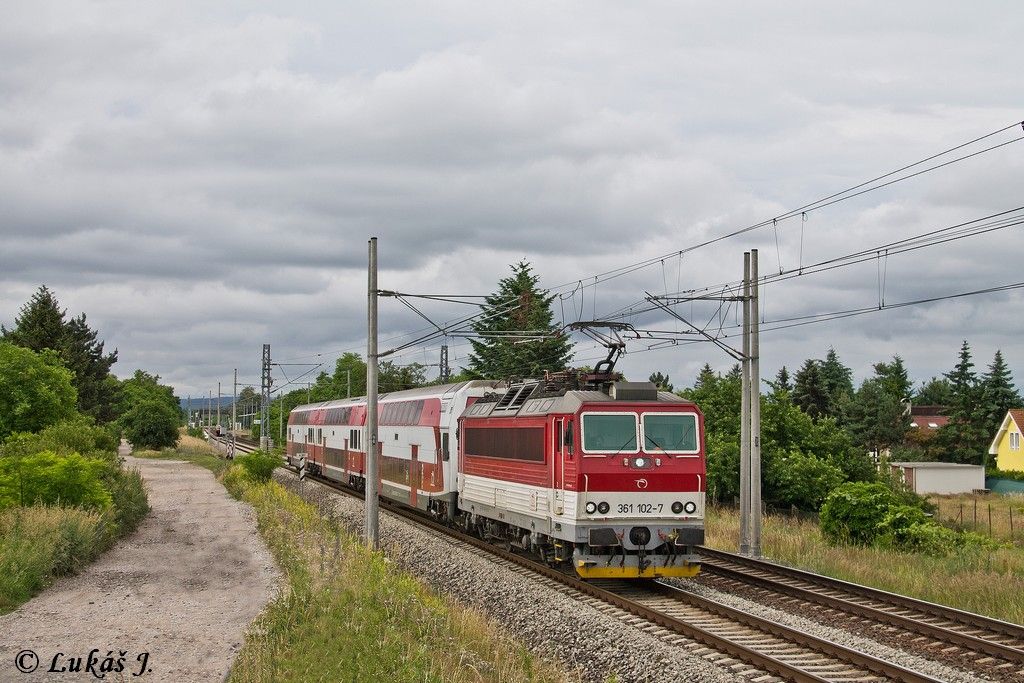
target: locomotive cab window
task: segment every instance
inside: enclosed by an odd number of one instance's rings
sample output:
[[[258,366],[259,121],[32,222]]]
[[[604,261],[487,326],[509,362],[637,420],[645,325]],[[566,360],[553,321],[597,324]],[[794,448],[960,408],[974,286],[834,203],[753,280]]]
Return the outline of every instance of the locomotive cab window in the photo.
[[[699,450],[697,435],[697,418],[695,414],[689,413],[644,413],[643,418],[644,450],[651,451],[660,451],[672,454],[696,454]]]
[[[605,454],[634,453],[638,452],[638,426],[637,415],[630,413],[591,413],[582,415],[582,444],[584,453],[593,454]]]

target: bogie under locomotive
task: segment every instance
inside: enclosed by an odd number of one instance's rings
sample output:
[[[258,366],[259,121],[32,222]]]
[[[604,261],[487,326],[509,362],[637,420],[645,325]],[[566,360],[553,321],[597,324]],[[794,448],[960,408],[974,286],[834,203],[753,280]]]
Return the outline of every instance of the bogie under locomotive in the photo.
[[[570,564],[584,578],[640,578],[695,575],[700,569],[694,547],[703,542],[705,467],[702,415],[696,405],[646,383],[608,382],[600,389],[563,382],[555,375],[544,380],[517,382],[505,387],[494,382],[474,381],[384,394],[379,397],[380,494],[427,511],[476,533],[536,553],[552,564]],[[362,397],[297,407],[289,418],[287,453],[290,459],[303,452],[313,473],[357,487],[364,485],[366,399]]]

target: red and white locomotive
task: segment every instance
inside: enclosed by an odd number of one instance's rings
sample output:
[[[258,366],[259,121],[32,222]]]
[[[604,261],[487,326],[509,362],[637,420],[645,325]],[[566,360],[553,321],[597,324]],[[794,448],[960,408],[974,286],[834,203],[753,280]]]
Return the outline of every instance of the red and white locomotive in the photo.
[[[380,495],[430,512],[487,538],[498,539],[539,554],[552,564],[570,564],[584,578],[637,578],[695,576],[700,562],[693,548],[704,539],[705,469],[703,417],[696,405],[646,383],[594,382],[596,376],[567,372],[505,386],[494,382],[474,381],[382,394],[379,398]],[[287,452],[290,460],[305,452],[310,472],[360,488],[364,486],[366,398],[361,397],[296,407],[289,417]]]

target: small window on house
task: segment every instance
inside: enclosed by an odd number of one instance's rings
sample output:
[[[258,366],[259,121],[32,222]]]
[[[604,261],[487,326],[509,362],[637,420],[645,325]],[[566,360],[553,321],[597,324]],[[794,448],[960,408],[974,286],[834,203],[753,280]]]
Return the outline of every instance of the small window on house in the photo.
[[[931,429],[937,429],[939,428],[938,424],[933,422],[929,422],[927,426]]]
[[[1020,450],[1020,433],[1012,432],[1010,435],[1010,446],[1011,450]]]

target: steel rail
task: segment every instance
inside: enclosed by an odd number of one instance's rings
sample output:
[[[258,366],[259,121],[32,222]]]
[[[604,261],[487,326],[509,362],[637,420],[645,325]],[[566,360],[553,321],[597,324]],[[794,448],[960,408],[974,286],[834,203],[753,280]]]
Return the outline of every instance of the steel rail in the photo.
[[[766,560],[752,558],[701,546],[698,550],[702,557],[725,561],[817,585],[826,589],[843,591],[856,596],[884,603],[907,610],[912,610],[959,624],[972,629],[979,629],[1024,643],[1024,627],[1019,625],[970,612],[818,574],[777,564]],[[1015,657],[1014,661],[1024,661],[1024,650],[1006,645],[990,639],[977,638],[987,643],[1003,645],[1006,649],[998,652],[987,652],[998,656]],[[719,565],[705,561],[704,565],[717,570]],[[959,633],[950,629],[949,633]],[[744,580],[750,575],[744,574]],[[847,602],[852,605],[857,603]]]
[[[810,589],[797,586],[724,566],[716,560],[709,560],[703,555],[702,567],[707,571],[747,584],[759,586],[775,593],[785,594],[806,601],[818,604],[913,632],[928,636],[937,640],[994,656],[1009,662],[1024,663],[1024,651],[1015,647],[903,615],[899,613],[873,607]]]
[[[798,683],[825,683],[838,680],[849,680],[850,671],[844,672],[837,678],[825,678],[753,648],[699,627],[606,589],[496,546],[492,543],[463,533],[428,517],[418,510],[381,498],[381,505],[392,513],[569,587],[578,592],[615,606],[622,610],[719,651],[764,671]],[[837,663],[854,666],[887,679],[909,683],[938,683],[935,679],[853,649],[827,641],[768,620],[654,582],[655,591],[670,594],[675,601],[685,602],[695,607],[835,659]],[[362,498],[362,494],[335,481],[321,477],[309,477],[331,488],[351,496]],[[285,467],[288,472],[295,473],[291,467]]]

